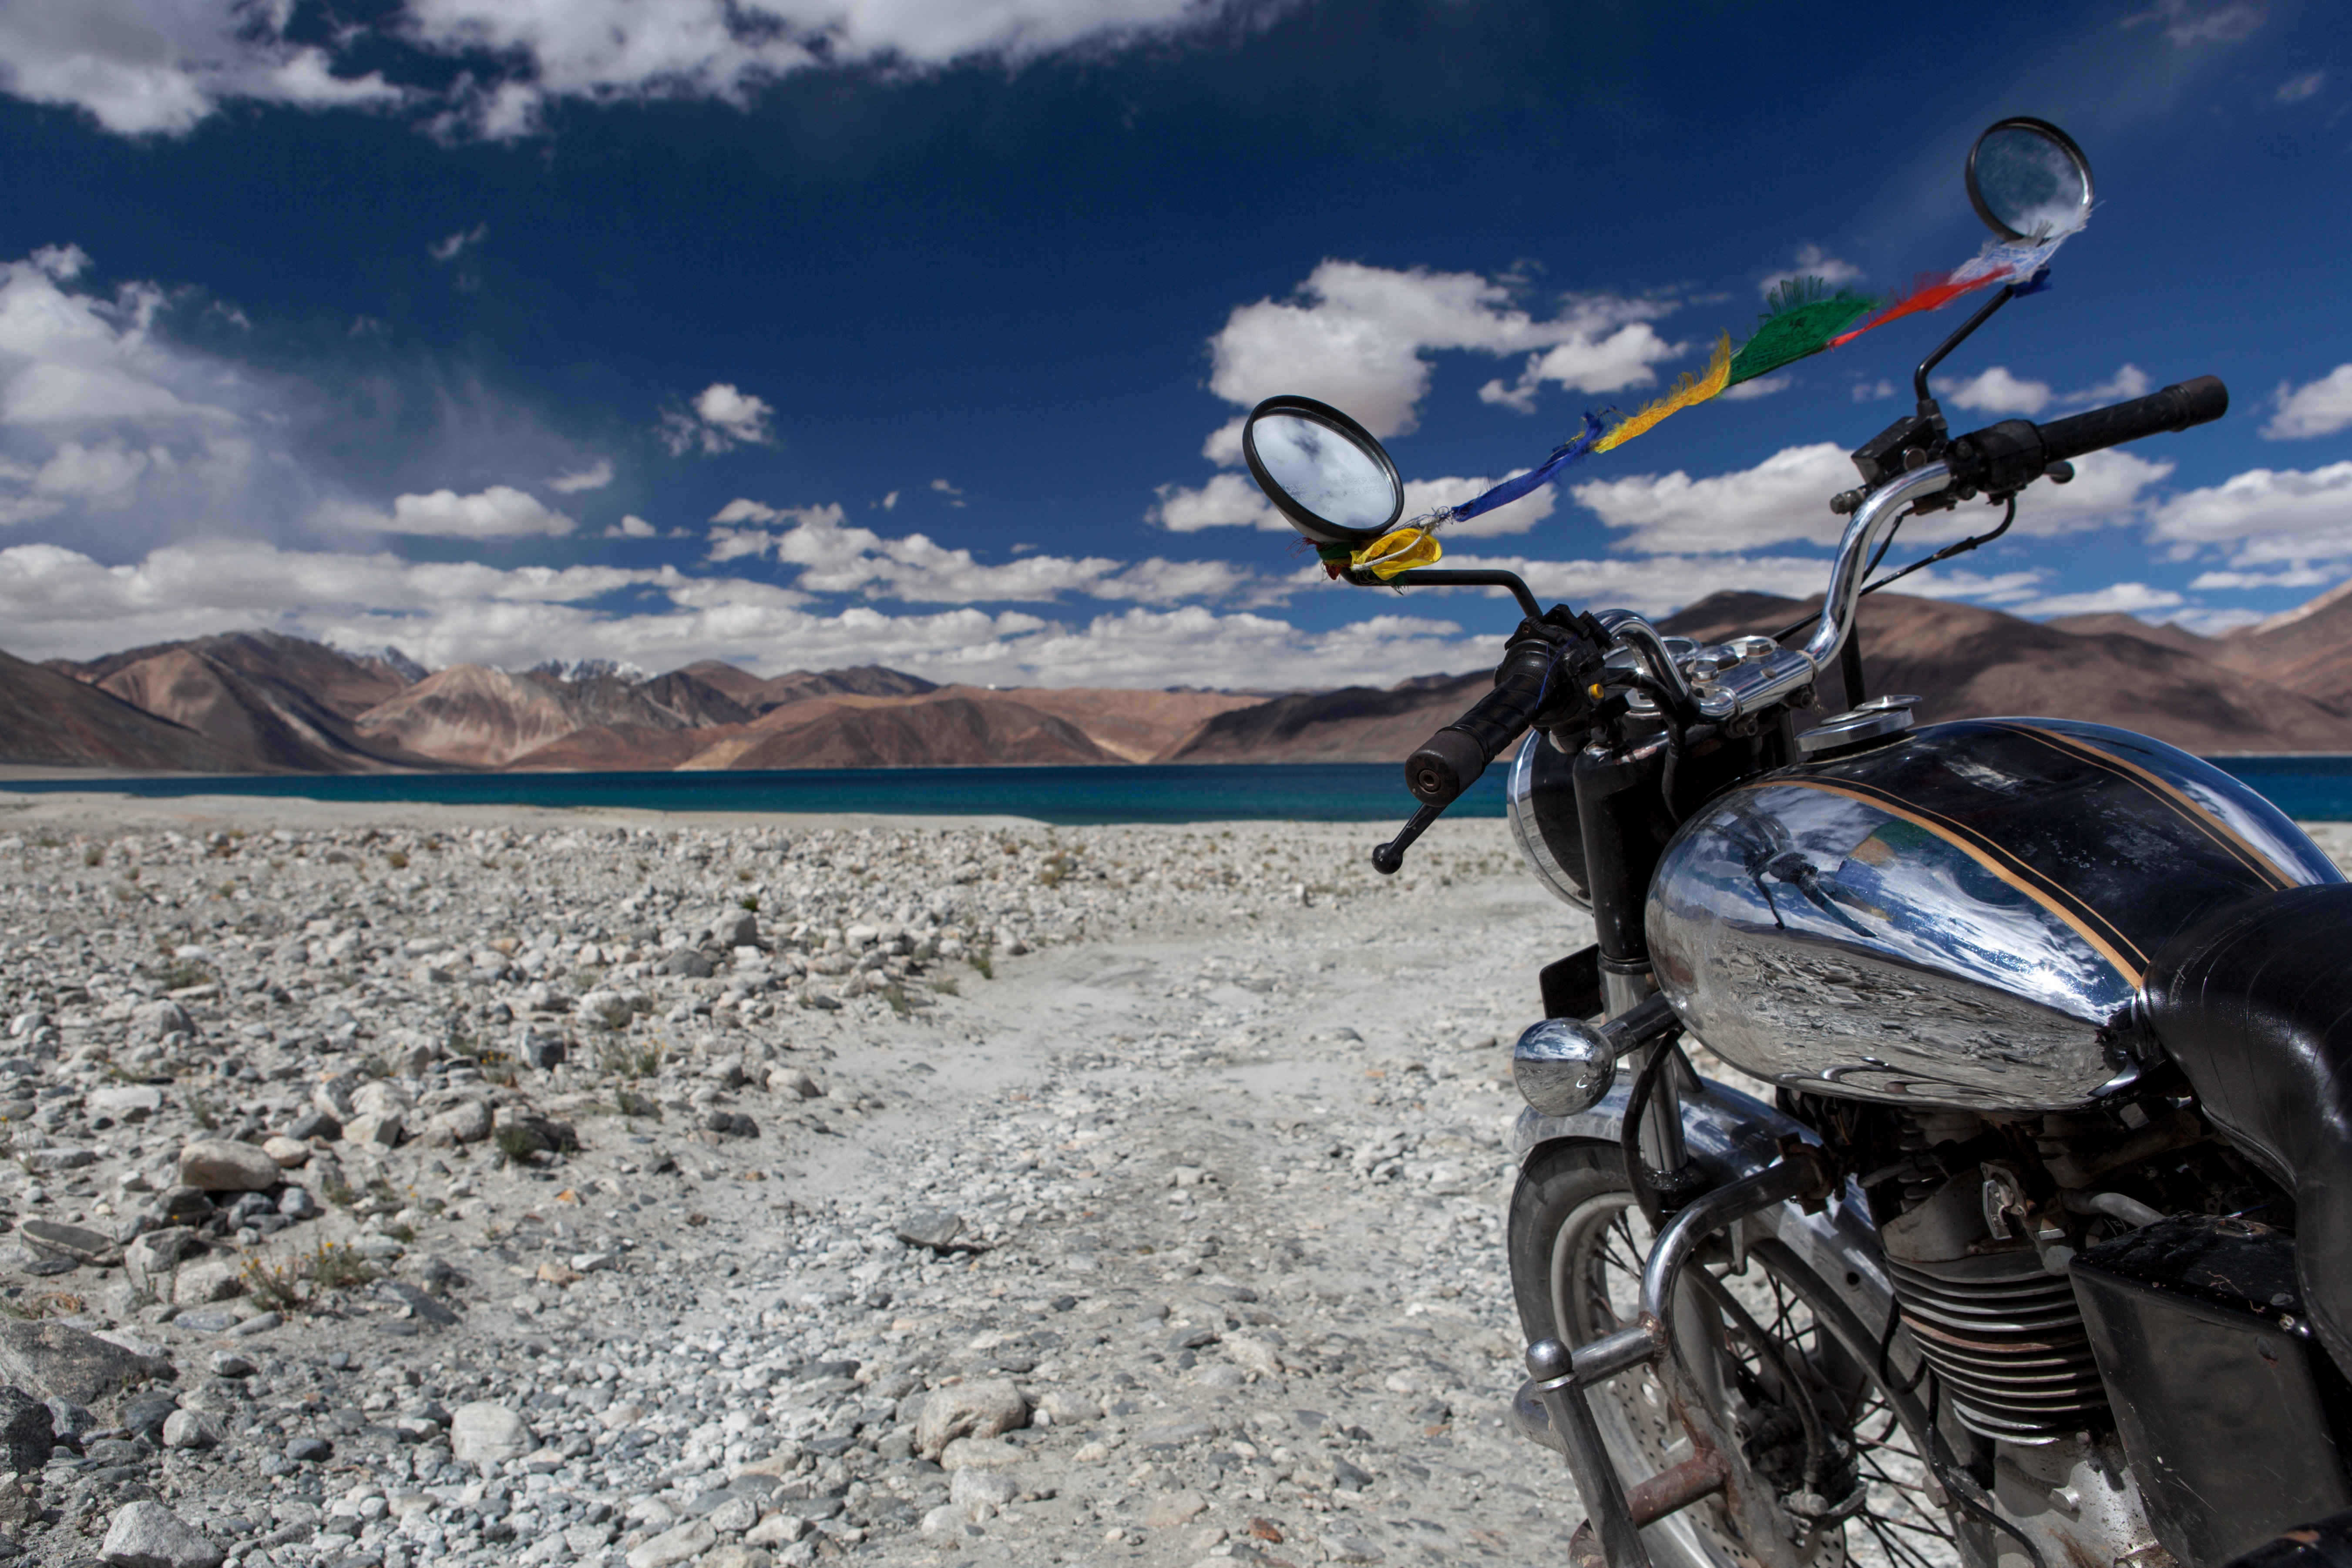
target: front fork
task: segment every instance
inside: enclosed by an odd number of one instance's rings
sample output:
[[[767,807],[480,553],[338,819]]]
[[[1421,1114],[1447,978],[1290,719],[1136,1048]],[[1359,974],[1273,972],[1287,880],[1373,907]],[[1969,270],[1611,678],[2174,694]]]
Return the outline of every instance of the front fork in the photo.
[[[1570,1545],[1580,1568],[1651,1568],[1640,1528],[1720,1491],[1745,1543],[1767,1568],[1798,1568],[1791,1543],[1782,1532],[1769,1489],[1759,1485],[1715,1405],[1697,1384],[1678,1349],[1675,1306],[1680,1276],[1702,1241],[1740,1219],[1790,1200],[1814,1201],[1829,1195],[1834,1178],[1824,1155],[1811,1145],[1791,1141],[1777,1162],[1759,1173],[1698,1197],[1675,1215],[1655,1239],[1643,1270],[1639,1310],[1634,1321],[1573,1351],[1552,1337],[1536,1342],[1526,1353],[1533,1388],[1561,1443],[1590,1517]],[[1590,1402],[1590,1391],[1612,1377],[1645,1365],[1654,1367],[1693,1447],[1692,1458],[1627,1489],[1609,1456]]]

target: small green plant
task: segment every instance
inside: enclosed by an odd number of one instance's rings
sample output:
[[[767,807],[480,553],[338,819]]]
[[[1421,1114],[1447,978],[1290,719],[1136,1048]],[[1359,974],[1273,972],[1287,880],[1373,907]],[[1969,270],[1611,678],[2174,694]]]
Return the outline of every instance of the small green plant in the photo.
[[[635,1046],[625,1039],[604,1043],[599,1049],[599,1066],[604,1072],[631,1079],[649,1079],[658,1075],[663,1058],[663,1046],[657,1039]]]
[[[931,989],[939,994],[953,997],[961,995],[959,983],[951,976],[941,976],[930,981]]]
[[[908,1016],[913,1010],[913,1004],[904,987],[896,981],[887,984],[880,990],[879,994],[894,1014],[899,1016]]]
[[[757,896],[746,894],[737,900],[738,906],[748,911],[755,913],[759,910],[760,901]]]
[[[305,1303],[299,1286],[301,1266],[299,1259],[289,1258],[275,1260],[257,1256],[247,1258],[239,1271],[249,1295],[268,1309],[289,1314],[299,1310]]]
[[[620,1088],[615,1090],[614,1098],[614,1103],[620,1113],[625,1116],[639,1117],[659,1120],[663,1117],[659,1103],[649,1097],[627,1088]]]
[[[414,1227],[404,1223],[396,1223],[384,1228],[384,1233],[404,1245],[413,1244],[416,1238],[416,1233]]]
[[[504,1163],[520,1164],[526,1163],[540,1146],[539,1142],[530,1131],[517,1125],[494,1130],[493,1142]]]
[[[175,960],[164,970],[162,982],[167,991],[182,990],[212,983],[215,977],[202,963]]]
[[[970,966],[980,973],[984,979],[993,980],[992,962],[988,949],[975,947],[969,952],[968,960]]]
[[[200,1094],[190,1097],[188,1109],[199,1126],[208,1132],[217,1131],[222,1123],[220,1110],[208,1097]]]
[[[307,1262],[312,1283],[320,1290],[341,1290],[370,1283],[377,1278],[377,1270],[367,1259],[350,1247],[323,1242]]]
[[[345,1179],[338,1176],[328,1179],[322,1185],[322,1195],[331,1204],[339,1207],[349,1208],[355,1203],[357,1194]]]
[[[102,864],[105,858],[105,851],[103,846],[92,844],[85,847],[82,858],[83,866],[94,868]]]
[[[754,873],[750,868],[739,868],[736,872],[736,879],[740,882],[748,882],[753,879]]]

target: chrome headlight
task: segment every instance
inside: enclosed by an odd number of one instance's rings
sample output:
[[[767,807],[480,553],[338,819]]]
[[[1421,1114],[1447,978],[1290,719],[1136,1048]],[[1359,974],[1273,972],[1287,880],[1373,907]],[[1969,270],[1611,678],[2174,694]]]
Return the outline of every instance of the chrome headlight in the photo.
[[[1555,894],[1580,910],[1591,910],[1580,828],[1572,782],[1573,756],[1559,752],[1540,731],[1528,735],[1510,767],[1507,782],[1507,817],[1517,849],[1541,882]]]

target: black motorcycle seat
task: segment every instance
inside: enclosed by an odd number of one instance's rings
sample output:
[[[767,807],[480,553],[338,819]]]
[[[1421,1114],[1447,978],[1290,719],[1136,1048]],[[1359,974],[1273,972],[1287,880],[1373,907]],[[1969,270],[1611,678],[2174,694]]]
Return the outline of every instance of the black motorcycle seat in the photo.
[[[2158,1044],[2186,1075],[2209,1120],[2295,1196],[2297,1267],[2306,1314],[2338,1366],[2352,1372],[2352,883],[2296,887],[2234,903],[2185,930],[2157,954],[2143,981],[2144,1015]]]

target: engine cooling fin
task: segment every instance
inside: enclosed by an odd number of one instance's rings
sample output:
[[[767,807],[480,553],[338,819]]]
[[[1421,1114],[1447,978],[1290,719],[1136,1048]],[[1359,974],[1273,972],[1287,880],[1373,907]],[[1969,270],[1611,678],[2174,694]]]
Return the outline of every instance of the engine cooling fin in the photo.
[[[1963,1425],[1984,1437],[2042,1444],[2081,1430],[2106,1415],[2106,1399],[2072,1284],[2045,1271],[2036,1253],[2021,1250],[1929,1264],[1889,1262],[1906,1326]]]

